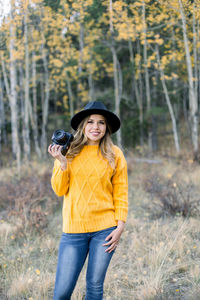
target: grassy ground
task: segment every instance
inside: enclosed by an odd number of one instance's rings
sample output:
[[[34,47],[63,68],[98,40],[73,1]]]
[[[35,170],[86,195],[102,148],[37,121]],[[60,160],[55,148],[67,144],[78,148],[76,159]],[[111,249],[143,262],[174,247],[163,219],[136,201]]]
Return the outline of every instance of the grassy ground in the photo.
[[[141,161],[136,161],[134,156],[130,156],[128,160],[129,168],[129,212],[127,224],[120,243],[110,265],[105,282],[105,291],[104,296],[106,300],[147,300],[176,299],[195,300],[200,299],[200,236],[199,232],[200,222],[198,207],[198,203],[200,192],[200,166],[187,159],[179,160],[160,157],[157,164]],[[54,281],[55,277],[58,244],[61,233],[61,207],[62,199],[55,196],[51,191],[50,183],[51,166],[45,166],[34,163],[29,167],[24,167],[22,179],[18,179],[14,169],[1,169],[0,174],[0,206],[1,210],[0,233],[1,250],[0,255],[1,266],[0,287],[0,300],[25,299],[29,300],[52,299]],[[85,290],[85,267],[81,273],[72,300],[81,300]],[[183,204],[187,205],[186,210],[188,217],[183,217]]]

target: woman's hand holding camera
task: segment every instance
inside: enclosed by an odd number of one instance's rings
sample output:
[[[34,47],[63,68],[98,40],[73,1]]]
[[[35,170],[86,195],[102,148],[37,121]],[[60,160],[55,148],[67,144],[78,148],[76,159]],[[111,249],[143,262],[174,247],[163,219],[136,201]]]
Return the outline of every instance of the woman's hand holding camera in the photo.
[[[63,171],[66,170],[67,166],[67,161],[66,157],[62,155],[61,151],[63,146],[54,144],[50,144],[48,148],[48,152],[50,153],[52,157],[59,160],[61,164],[61,168]]]

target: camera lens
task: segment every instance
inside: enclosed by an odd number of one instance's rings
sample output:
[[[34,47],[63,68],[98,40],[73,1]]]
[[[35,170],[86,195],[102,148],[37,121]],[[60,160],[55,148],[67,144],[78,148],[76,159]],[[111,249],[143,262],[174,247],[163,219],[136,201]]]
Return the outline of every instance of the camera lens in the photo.
[[[64,130],[56,130],[53,135],[53,140],[56,141],[57,144],[63,145],[67,142],[67,138],[66,133]]]

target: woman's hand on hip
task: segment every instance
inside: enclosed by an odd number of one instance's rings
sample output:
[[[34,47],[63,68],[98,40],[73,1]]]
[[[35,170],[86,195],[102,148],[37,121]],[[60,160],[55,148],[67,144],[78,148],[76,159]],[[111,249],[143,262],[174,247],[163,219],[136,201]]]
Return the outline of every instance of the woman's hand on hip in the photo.
[[[108,248],[104,251],[110,253],[114,250],[115,250],[117,246],[120,239],[122,233],[124,229],[124,225],[122,225],[122,223],[118,223],[118,224],[117,228],[112,231],[106,238],[105,241],[109,241],[105,243],[104,242],[103,246],[108,246]],[[123,223],[124,224],[124,221]]]

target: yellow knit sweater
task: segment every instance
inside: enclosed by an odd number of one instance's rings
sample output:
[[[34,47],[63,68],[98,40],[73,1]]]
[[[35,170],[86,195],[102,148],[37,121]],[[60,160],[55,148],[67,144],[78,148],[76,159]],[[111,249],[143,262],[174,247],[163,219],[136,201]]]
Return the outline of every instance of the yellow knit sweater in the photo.
[[[72,161],[67,163],[67,169],[64,171],[61,170],[59,161],[55,159],[53,172],[51,180],[52,187],[55,193],[59,196],[64,196],[63,209],[63,232],[68,233],[79,233],[99,231],[117,225],[117,220],[126,221],[128,206],[128,190],[127,167],[126,161],[122,152],[117,146],[114,146],[115,159],[116,165],[115,170],[113,170],[107,160],[102,156],[100,151],[98,151],[98,146],[88,145],[83,147],[82,151]]]

